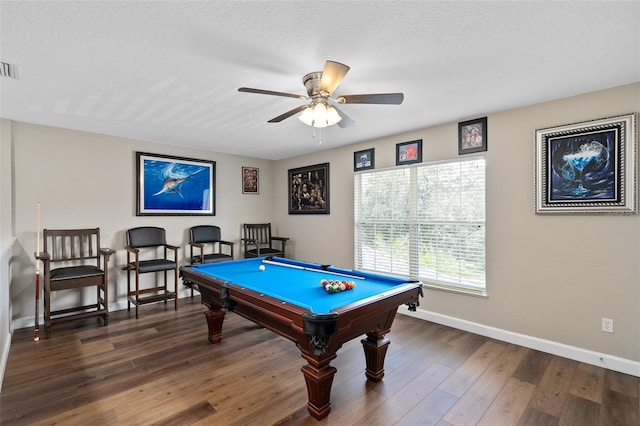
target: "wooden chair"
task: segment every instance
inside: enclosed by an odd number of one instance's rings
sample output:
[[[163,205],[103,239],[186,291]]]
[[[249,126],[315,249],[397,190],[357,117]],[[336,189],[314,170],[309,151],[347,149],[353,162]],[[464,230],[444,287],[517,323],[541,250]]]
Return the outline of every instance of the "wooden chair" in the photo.
[[[89,229],[43,229],[43,252],[36,253],[36,258],[43,262],[45,336],[50,339],[51,327],[55,324],[97,316],[102,317],[104,325],[108,325],[108,264],[110,256],[115,252],[111,248],[100,248],[100,231],[98,227]],[[77,289],[81,290],[86,287],[96,287],[96,302],[91,304],[52,310],[51,300],[53,292],[63,290]]]
[[[225,241],[221,239],[221,234],[219,226],[208,225],[192,226],[189,231],[190,239],[189,243],[190,249],[190,265],[209,263],[214,263],[224,261],[233,260],[234,245],[233,242]],[[182,280],[184,284],[191,289],[191,297],[193,297],[194,287],[197,291],[197,286],[190,282]]]
[[[180,247],[167,244],[165,237],[165,229],[158,227],[137,227],[126,231],[127,264],[123,268],[127,270],[128,294],[128,311],[133,303],[137,319],[139,316],[138,307],[144,304],[173,299],[176,311],[178,299],[177,295],[178,269],[177,255]],[[155,282],[152,287],[143,288],[140,284],[140,274],[163,272],[164,278],[162,284]],[[175,292],[169,291],[167,284],[168,271],[173,271]],[[169,259],[169,251],[173,251],[173,260]],[[131,276],[134,272],[135,283],[132,283]]]
[[[244,224],[244,236],[242,240],[244,244],[244,254],[245,258],[272,256],[285,257],[285,245],[289,238],[283,237],[276,237],[271,235],[271,223],[261,223],[259,224]]]

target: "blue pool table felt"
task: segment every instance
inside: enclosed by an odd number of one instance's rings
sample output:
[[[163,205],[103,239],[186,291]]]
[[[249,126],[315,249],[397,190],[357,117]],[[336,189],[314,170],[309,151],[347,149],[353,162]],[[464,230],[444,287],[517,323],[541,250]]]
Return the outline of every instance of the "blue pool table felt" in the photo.
[[[234,285],[246,288],[306,309],[317,314],[329,313],[341,307],[379,295],[393,289],[399,285],[406,284],[408,280],[344,269],[329,267],[328,272],[322,270],[320,265],[311,263],[279,258],[270,261],[262,258],[240,260],[192,266],[193,270],[226,282],[229,286]],[[355,289],[334,293],[327,293],[320,284],[321,279],[347,281],[354,281],[356,285]],[[259,265],[265,265],[265,270],[260,272]]]

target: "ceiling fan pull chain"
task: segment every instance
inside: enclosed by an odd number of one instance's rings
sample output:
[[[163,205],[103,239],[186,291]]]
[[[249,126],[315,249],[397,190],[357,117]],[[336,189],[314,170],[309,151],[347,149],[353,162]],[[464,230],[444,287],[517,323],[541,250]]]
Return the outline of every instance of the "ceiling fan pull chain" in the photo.
[[[319,140],[318,144],[321,144],[322,142],[322,136],[321,131],[322,133],[322,128],[317,128],[318,130],[318,138]],[[316,128],[315,126],[312,126],[312,138],[316,139],[315,138],[316,136],[315,132]]]

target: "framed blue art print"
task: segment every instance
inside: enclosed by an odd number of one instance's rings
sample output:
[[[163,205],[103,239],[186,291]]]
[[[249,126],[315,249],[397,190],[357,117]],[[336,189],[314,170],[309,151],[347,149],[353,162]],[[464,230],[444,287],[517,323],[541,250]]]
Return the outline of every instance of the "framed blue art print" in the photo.
[[[215,162],[188,158],[153,154],[141,152],[136,152],[137,190],[137,216],[178,215],[215,215]]]

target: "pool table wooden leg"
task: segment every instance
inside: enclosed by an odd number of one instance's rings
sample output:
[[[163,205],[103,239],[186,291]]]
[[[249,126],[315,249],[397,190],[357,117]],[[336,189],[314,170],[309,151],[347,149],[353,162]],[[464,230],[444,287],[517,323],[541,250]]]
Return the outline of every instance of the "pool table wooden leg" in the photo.
[[[204,312],[207,321],[208,327],[208,340],[212,343],[219,343],[222,339],[222,328],[225,315],[225,311],[220,308],[214,309],[210,306],[208,311]]]
[[[330,410],[330,398],[332,382],[337,369],[329,365],[330,360],[335,358],[335,354],[320,364],[302,355],[309,363],[301,368],[304,375],[307,387],[308,395],[308,402],[307,406],[309,414],[316,419],[320,420],[327,416]]]
[[[366,358],[366,370],[365,374],[368,380],[375,382],[381,381],[384,376],[384,363],[386,354],[390,341],[383,336],[390,330],[386,330],[385,333],[382,333],[374,331],[367,333],[367,339],[361,340]]]

